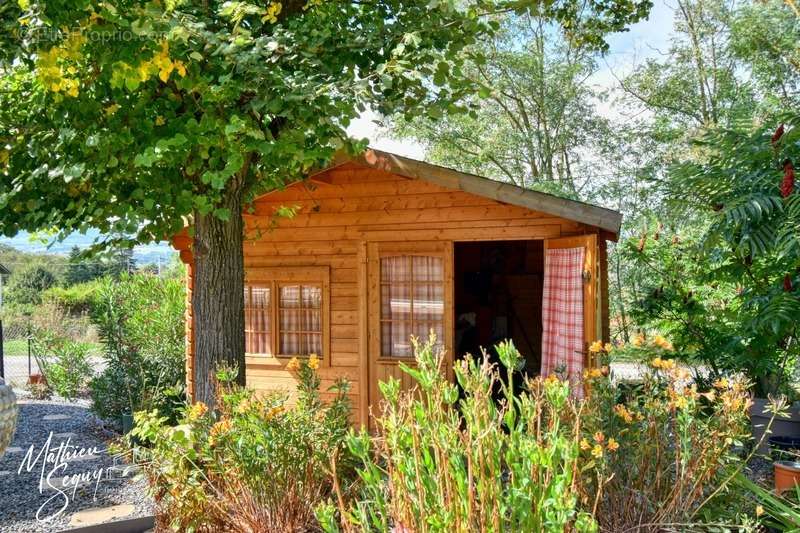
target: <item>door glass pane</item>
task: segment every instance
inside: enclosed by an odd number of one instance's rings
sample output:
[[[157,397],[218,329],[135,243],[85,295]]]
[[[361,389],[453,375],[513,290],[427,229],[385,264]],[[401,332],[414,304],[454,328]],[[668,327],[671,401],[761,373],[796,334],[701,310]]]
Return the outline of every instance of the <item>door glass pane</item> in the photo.
[[[419,256],[412,256],[412,263],[413,279],[416,281],[435,281],[439,282],[443,281],[443,261],[441,257]]]
[[[414,285],[413,302],[413,316],[415,321],[422,320],[442,320],[444,313],[444,290],[442,284],[423,283]]]
[[[381,272],[381,280],[385,282],[403,282],[410,281],[411,277],[411,256],[392,256],[381,258],[380,264]]]
[[[400,321],[396,322],[382,322],[382,329],[381,333],[382,345],[382,355],[388,357],[411,357],[413,354],[410,338],[412,330],[410,321]]]
[[[392,284],[390,285],[382,285],[382,310],[381,315],[383,319],[400,320],[411,320],[411,286],[408,284]]]

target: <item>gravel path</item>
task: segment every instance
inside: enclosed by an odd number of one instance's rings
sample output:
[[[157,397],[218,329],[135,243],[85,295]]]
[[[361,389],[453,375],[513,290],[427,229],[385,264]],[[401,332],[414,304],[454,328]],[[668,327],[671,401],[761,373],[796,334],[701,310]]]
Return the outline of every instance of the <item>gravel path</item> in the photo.
[[[90,412],[85,402],[61,402],[20,399],[18,425],[12,445],[0,460],[0,530],[4,533],[33,532],[55,532],[76,527],[78,520],[85,517],[87,513],[75,514],[88,509],[114,507],[117,517],[132,518],[152,514],[152,500],[147,496],[145,480],[134,478],[131,472],[125,472],[125,465],[106,453],[107,441],[113,434],[106,432]],[[61,443],[71,446],[72,457],[65,458],[66,466],[57,470],[51,479],[51,484],[56,486],[68,496],[44,483],[43,493],[39,489],[44,454],[36,463],[36,458],[52,433],[50,449],[55,456]],[[98,485],[93,478],[78,483],[73,495],[73,486],[61,486],[64,476],[83,475],[88,477],[93,474],[102,478]],[[58,516],[46,521],[37,520],[36,515],[41,506],[40,518],[48,518],[66,503],[66,508]],[[26,456],[32,444],[35,450],[30,461],[36,464],[28,472]],[[44,466],[44,477],[56,466],[51,462]],[[88,450],[82,457],[76,457],[74,452],[81,448]]]

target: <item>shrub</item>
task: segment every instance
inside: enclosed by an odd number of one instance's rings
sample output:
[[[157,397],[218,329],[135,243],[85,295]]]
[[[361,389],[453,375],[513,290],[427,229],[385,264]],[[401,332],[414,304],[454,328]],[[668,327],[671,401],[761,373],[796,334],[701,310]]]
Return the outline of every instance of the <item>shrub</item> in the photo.
[[[79,314],[89,313],[93,307],[94,302],[98,289],[102,282],[96,281],[90,281],[83,283],[76,284],[66,287],[52,287],[43,292],[42,301],[52,303],[61,307],[73,314]]]
[[[332,494],[334,478],[348,479],[346,465],[351,461],[342,457],[350,410],[346,394],[349,387],[342,381],[335,387],[336,397],[325,408],[319,398],[319,378],[314,368],[318,360],[313,357],[298,364],[299,394],[293,406],[285,393],[271,393],[258,398],[253,391],[223,383],[217,403],[219,412],[208,412],[204,404],[198,403],[186,409],[177,426],[171,428],[157,410],[138,413],[132,436],[145,444],[138,452],[144,460],[156,501],[159,525],[181,531],[271,532],[276,531],[312,531],[317,529],[313,508]],[[331,476],[331,459],[338,457],[338,477]]]
[[[49,288],[56,284],[56,276],[48,269],[43,266],[34,264],[28,264],[14,271],[8,280],[7,295],[9,301],[18,304],[31,304],[35,305],[41,303],[42,293]]]
[[[119,418],[122,414],[159,408],[162,415],[173,413],[183,402],[183,385],[185,378],[185,359],[184,326],[185,296],[183,284],[178,280],[168,280],[148,274],[122,275],[119,281],[104,279],[97,288],[91,318],[97,328],[103,344],[103,355],[107,364],[102,374],[93,379],[90,385],[94,412],[106,419]]]
[[[690,379],[690,372],[664,356],[663,348],[650,363],[651,371],[639,387],[623,389],[611,381],[607,368],[587,370],[586,395],[581,418],[581,439],[582,500],[604,531],[662,531],[664,527],[686,526],[701,519],[701,511],[717,497],[729,489],[734,472],[744,467],[744,445],[749,437],[748,411],[751,404],[747,383],[737,380],[719,379],[710,390],[700,391]]]
[[[579,414],[577,403],[570,398],[568,383],[553,379],[528,381],[526,391],[514,395],[513,372],[522,360],[511,342],[498,344],[497,350],[507,375],[501,378],[500,371],[485,358],[477,360],[469,356],[454,368],[458,386],[446,379],[441,369],[442,353],[434,351],[435,338],[422,345],[413,340],[418,368],[402,367],[417,383],[416,391],[401,391],[398,379],[379,384],[386,401],[376,422],[378,434],[374,441],[366,431],[348,435],[348,448],[361,462],[357,472],[363,484],[358,501],[348,506],[340,493],[338,509],[345,530],[396,531],[529,531],[596,531],[594,520],[578,509],[578,479],[579,435],[576,424]],[[326,531],[339,531],[335,508],[329,504],[320,507],[317,514]],[[495,390],[502,391],[502,401],[493,399]],[[459,385],[463,391],[463,399],[459,400]]]
[[[79,396],[84,390],[93,372],[89,356],[89,346],[57,335],[47,330],[39,330],[34,333],[33,346],[33,351],[38,365],[46,381],[48,387],[55,391],[60,396],[67,399],[73,399]]]

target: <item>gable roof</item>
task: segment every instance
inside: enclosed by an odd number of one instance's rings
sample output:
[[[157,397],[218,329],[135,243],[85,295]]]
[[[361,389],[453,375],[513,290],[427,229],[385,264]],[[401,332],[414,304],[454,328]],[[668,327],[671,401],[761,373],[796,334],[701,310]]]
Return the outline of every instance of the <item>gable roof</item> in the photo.
[[[620,230],[622,214],[614,210],[529,189],[429,163],[374,149],[369,149],[359,156],[338,155],[328,167],[314,172],[309,177],[323,173],[331,169],[351,162],[370,168],[378,169],[412,179],[423,180],[447,188],[459,190],[505,203],[539,211],[603,229],[617,236]]]
[[[11,272],[7,269],[4,265],[0,264],[0,275],[10,275]]]

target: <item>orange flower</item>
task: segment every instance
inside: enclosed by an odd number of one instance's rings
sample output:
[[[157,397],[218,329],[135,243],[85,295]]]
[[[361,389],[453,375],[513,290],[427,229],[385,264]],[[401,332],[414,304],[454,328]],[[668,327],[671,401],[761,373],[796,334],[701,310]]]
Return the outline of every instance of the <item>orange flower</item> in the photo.
[[[319,367],[319,360],[317,355],[315,354],[311,354],[308,360],[308,367],[312,369],[313,370],[317,370]]]
[[[599,340],[592,343],[589,348],[589,352],[594,353],[598,353],[603,350],[603,343]]]
[[[614,438],[610,438],[608,442],[607,447],[610,452],[614,452],[619,448],[619,444]]]
[[[602,443],[605,439],[605,437],[603,433],[599,431],[595,433],[593,437],[596,442],[598,443]]]
[[[287,364],[286,366],[286,370],[291,371],[296,371],[300,368],[300,364],[297,358],[293,357]]]
[[[580,448],[585,451],[591,448],[591,445],[586,438],[583,438],[580,442]]]

